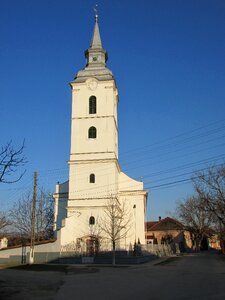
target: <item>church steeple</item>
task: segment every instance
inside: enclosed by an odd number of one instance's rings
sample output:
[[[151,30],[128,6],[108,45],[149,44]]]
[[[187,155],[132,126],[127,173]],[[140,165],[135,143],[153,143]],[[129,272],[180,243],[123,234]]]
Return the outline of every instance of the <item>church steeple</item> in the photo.
[[[86,63],[86,67],[83,70],[79,71],[75,77],[75,81],[77,82],[81,82],[86,81],[87,78],[94,77],[99,80],[108,80],[113,79],[113,75],[111,71],[106,66],[106,64],[108,57],[107,51],[102,47],[102,45],[99,28],[98,21],[98,16],[96,13],[95,17],[95,21],[93,33],[90,46],[85,52]]]
[[[98,16],[96,13],[95,19],[95,23],[92,39],[90,47],[93,48],[102,48],[101,38],[100,35],[98,23]]]
[[[107,57],[107,52],[106,50],[102,48],[102,44],[99,30],[98,21],[98,15],[96,15],[95,18],[95,22],[93,34],[91,42],[90,48],[85,51],[85,56],[87,60],[87,67],[93,68],[100,67],[105,67],[107,61],[108,55]]]

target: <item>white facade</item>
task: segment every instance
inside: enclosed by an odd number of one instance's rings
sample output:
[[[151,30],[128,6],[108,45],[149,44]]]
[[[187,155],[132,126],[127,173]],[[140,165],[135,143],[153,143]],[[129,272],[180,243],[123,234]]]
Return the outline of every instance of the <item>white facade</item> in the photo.
[[[129,230],[125,237],[117,242],[117,248],[124,249],[133,246],[136,240],[145,245],[145,213],[147,201],[147,193],[143,188],[143,183],[132,179],[121,171],[118,160],[118,129],[117,116],[118,94],[116,83],[111,71],[106,67],[107,53],[102,47],[98,24],[98,19],[96,15],[94,31],[90,47],[85,53],[87,64],[85,68],[77,73],[73,82],[71,82],[72,94],[71,146],[69,165],[69,178],[68,182],[61,184],[57,184],[54,196],[55,200],[55,229],[62,248],[68,249],[73,245],[84,251],[88,241],[92,236],[99,237],[103,234],[99,231],[98,223],[104,216],[107,203],[113,198],[117,198],[120,204],[125,203],[131,219],[129,226]],[[104,237],[100,247],[102,250],[111,248],[111,243]],[[90,224],[91,217],[94,218],[94,224]]]
[[[0,240],[0,249],[7,248],[8,244],[8,239],[6,237],[2,237]]]

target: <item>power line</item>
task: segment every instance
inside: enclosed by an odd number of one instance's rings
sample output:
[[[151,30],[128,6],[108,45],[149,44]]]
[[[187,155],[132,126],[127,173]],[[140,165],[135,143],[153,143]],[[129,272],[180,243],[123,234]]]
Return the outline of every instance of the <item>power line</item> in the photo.
[[[211,126],[225,121],[225,119],[223,119],[209,124],[204,126],[202,126],[193,130],[189,131],[183,133],[167,139],[154,143],[153,144],[137,148],[135,150],[138,149],[142,149],[150,147],[154,147],[154,146],[165,142],[166,141],[171,141],[171,139],[175,139],[179,137],[184,136],[187,134],[192,133]],[[187,141],[187,139],[190,141],[190,138],[194,139],[193,138],[192,136],[185,139],[177,142],[175,143],[177,144],[171,143],[145,151],[145,152],[149,153],[150,152],[158,150],[161,148],[164,150],[166,149],[165,147],[169,146],[173,146]],[[205,136],[212,135],[210,134],[216,133],[224,129],[225,127],[225,126],[221,126],[223,127],[216,128],[206,132],[204,135]],[[68,170],[68,167],[63,167],[65,168],[59,168],[48,170],[40,170],[38,171],[42,173],[46,172],[47,173],[64,170]],[[124,152],[123,153],[127,155],[130,152],[134,150],[132,150]],[[196,135],[198,136],[194,136],[194,137],[199,139],[200,135]],[[141,151],[135,154],[137,154],[140,156]]]
[[[164,162],[176,159],[185,157],[204,151],[204,152],[213,149],[224,146],[223,142],[222,144],[216,145],[214,144],[213,146],[201,149],[179,156],[169,158],[162,160],[158,162],[156,161],[148,163],[148,159],[149,160],[152,160],[158,158],[167,156],[172,153],[172,154],[185,149],[177,149],[168,153],[164,154],[157,155],[153,157],[141,159],[139,161],[147,162],[143,165],[139,165],[135,167],[131,167],[126,169],[129,170],[135,170],[139,169],[143,167],[155,165],[160,163],[161,164]],[[57,172],[61,172],[60,173],[62,177],[62,173],[63,170],[68,172],[68,167],[64,168],[58,168],[50,170],[44,171],[45,172],[51,172],[58,178],[59,176]],[[215,128],[208,131],[204,133],[204,137],[214,134],[217,134],[222,131],[224,127],[218,127],[220,128]],[[216,137],[213,139],[209,140],[193,145],[191,145],[185,148],[186,149],[207,143],[207,144],[214,141],[218,139],[222,139],[223,137],[219,136],[221,137]],[[13,189],[11,189],[15,191],[8,199],[8,200],[18,194],[18,191],[29,187],[24,185],[25,186]],[[212,125],[208,124],[210,125],[200,127],[200,128],[191,131],[189,132],[194,132],[200,130],[200,129],[208,127]],[[177,143],[170,143],[168,147],[172,147],[182,142],[180,141],[175,142]],[[48,177],[49,179],[49,176],[41,174],[40,178],[42,181],[44,177]],[[133,166],[131,165],[137,162],[137,161],[132,160],[129,165],[129,166]],[[188,138],[190,143],[190,138],[193,138],[193,137],[192,137],[187,138],[182,140],[186,143]],[[105,176],[110,174],[109,173],[100,174],[100,176]],[[224,121],[225,120],[221,121],[220,121],[212,123],[213,124],[217,124]],[[86,172],[82,173],[78,173],[80,177],[82,174],[86,174]],[[194,136],[194,137],[195,138],[199,138],[199,134]],[[107,171],[109,169],[103,167],[102,170],[106,170]],[[186,134],[184,133],[180,135],[177,136],[183,136]],[[141,148],[141,149],[146,148],[146,146]],[[54,176],[51,176],[52,181]],[[201,137],[203,137],[203,135],[201,132]],[[161,148],[163,151],[164,147],[163,149],[161,145]],[[146,177],[145,175],[143,176],[142,174],[142,177]],[[151,151],[152,151],[156,149],[152,149]],[[82,178],[80,179],[77,180],[82,180]],[[221,158],[222,160],[222,156],[221,154]],[[165,171],[161,171],[162,173]],[[64,177],[66,177],[66,175],[63,176]],[[158,149],[159,151],[159,148],[155,148]],[[45,181],[46,183],[46,178]]]
[[[180,171],[184,169],[196,167],[198,165],[202,165],[204,162],[204,164],[214,162],[214,163],[219,160],[223,159],[225,156],[225,154],[221,154],[223,155],[213,156],[207,159],[205,159],[190,163],[177,166],[178,167],[171,168],[164,170],[159,171],[154,173],[150,173],[142,175],[142,178],[146,178],[145,179],[161,175],[162,174],[169,173],[177,171]],[[102,185],[97,187],[99,189],[105,187],[114,186],[114,183],[110,184],[108,184]],[[126,180],[121,182],[122,183],[130,182],[130,179]],[[96,187],[92,187],[87,190],[96,190]],[[99,177],[105,176],[106,174],[100,174]],[[84,191],[82,190],[78,190],[77,192]],[[87,189],[88,188],[83,189],[86,191]],[[106,175],[110,175],[110,173],[109,173]],[[85,178],[83,177],[82,179],[84,180]],[[191,172],[193,172],[192,170]]]
[[[144,149],[150,147],[154,147],[154,146],[165,142],[170,141],[173,139],[176,139],[181,137],[201,130],[212,126],[217,124],[225,122],[225,119],[221,119],[223,120],[218,120],[218,121],[207,124],[208,125],[201,126],[192,130],[184,132],[180,134],[167,138],[152,144],[143,146],[144,147],[140,147],[130,150],[126,151],[121,153],[121,155],[129,155],[130,152],[136,152],[138,149],[138,153],[140,149]]]
[[[110,185],[106,185],[98,186],[94,188],[87,188],[79,190],[69,191],[71,195],[72,194],[78,194],[79,197],[90,197],[90,195],[98,195],[98,194],[102,195],[107,194],[110,192],[115,193],[115,189],[100,190],[102,189],[101,188],[112,186],[115,186],[115,184],[108,184]],[[158,182],[174,178],[190,174],[192,174],[195,172],[200,172],[208,169],[208,167],[204,168],[202,168],[197,170],[174,176],[167,177],[166,179],[162,179],[157,181]],[[138,185],[130,185],[129,183],[128,189],[136,187]],[[224,165],[224,163],[216,165],[215,165],[216,167]],[[160,186],[161,185],[156,185],[158,186],[153,186],[153,188]],[[145,183],[147,184],[151,182],[152,181],[149,181]],[[147,187],[144,189],[151,189],[151,187],[147,188]],[[178,182],[183,182],[183,180],[179,181]],[[177,183],[177,180],[176,182],[171,182],[173,183]],[[91,193],[89,193],[87,192],[91,191]],[[82,193],[82,192],[86,192],[86,193]],[[190,177],[189,180],[191,181]],[[184,180],[187,181],[187,180],[188,179]],[[139,183],[140,185],[140,182]],[[164,187],[164,184],[163,185]]]
[[[213,146],[201,148],[199,150],[190,152],[191,153],[182,154],[181,156],[177,156],[165,159],[160,161],[160,163],[168,161],[175,159],[182,158],[191,155],[199,153],[207,150],[211,150],[215,148],[222,147],[225,145],[225,143],[223,143],[221,144],[216,145],[214,144]],[[146,163],[144,165],[140,165],[132,167],[126,169],[126,171],[127,173],[130,169],[131,170],[143,167],[150,166],[154,165],[159,163],[159,162],[154,159],[162,157],[165,155],[164,154],[158,155],[148,158],[150,159],[144,159],[139,161],[143,161]],[[79,174],[74,173],[75,176],[76,174],[76,181],[83,180],[83,176],[81,175],[87,175],[87,171],[86,170],[83,172],[79,172]],[[104,173],[103,174],[102,171],[108,171],[108,166],[107,168],[103,166],[102,168],[98,168],[98,171],[101,172],[101,173],[100,176],[105,176],[110,174],[108,172]],[[173,151],[172,151],[168,153],[167,151],[167,154],[173,154],[182,150],[184,150],[184,148]],[[198,145],[204,145],[206,142],[208,145],[209,141],[215,141],[215,139],[211,139],[213,140],[209,140],[203,143],[199,143]],[[154,162],[152,163],[145,162],[146,161],[148,161],[149,160],[154,160]],[[74,174],[70,172],[70,178]],[[90,173],[91,171],[91,166],[90,168]],[[50,177],[46,175],[45,177]],[[138,162],[138,161],[134,161],[134,162]],[[58,179],[58,175],[56,175],[57,177]],[[40,176],[44,177],[43,175]],[[132,166],[132,161],[131,164]]]

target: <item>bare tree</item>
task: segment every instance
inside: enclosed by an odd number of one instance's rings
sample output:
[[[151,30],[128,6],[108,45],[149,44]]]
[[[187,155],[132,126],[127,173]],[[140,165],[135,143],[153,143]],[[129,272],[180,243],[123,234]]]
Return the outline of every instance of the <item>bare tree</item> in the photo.
[[[107,202],[104,210],[104,214],[102,218],[100,218],[100,223],[101,233],[106,235],[104,236],[111,241],[112,247],[113,258],[112,259],[112,264],[115,264],[115,257],[116,243],[120,240],[126,237],[130,228],[131,224],[131,216],[125,202],[121,204],[117,198],[115,197],[111,197]]]
[[[193,196],[193,197],[188,198],[183,202],[177,202],[176,213],[177,216],[185,226],[186,229],[190,232],[192,241],[193,247],[196,250],[200,250],[200,246],[204,236],[209,234],[209,229],[213,223],[213,216],[211,213],[204,210],[204,203],[201,199],[201,198]]]
[[[10,225],[11,224],[8,218],[5,214],[6,213],[0,212],[0,230]]]
[[[19,181],[22,177],[24,175],[25,171],[24,171],[18,176],[16,178],[10,179],[8,178],[11,176],[22,166],[26,163],[25,157],[23,155],[24,145],[24,141],[20,148],[16,149],[12,146],[12,142],[11,141],[8,143],[0,149],[0,183],[13,183]]]
[[[53,205],[53,201],[42,189],[37,195],[36,217],[35,228],[35,237],[36,241],[47,239],[52,237],[53,232],[54,212]],[[25,197],[19,200],[14,204],[14,208],[10,210],[10,215],[11,221],[15,231],[19,233],[21,237],[30,239],[31,233],[32,208],[32,193],[28,193]]]
[[[202,172],[195,175],[193,178],[194,187],[197,195],[201,199],[204,204],[204,210],[212,213],[215,217],[220,228],[221,237],[225,238],[225,165],[217,167],[212,167],[208,168],[206,172]]]

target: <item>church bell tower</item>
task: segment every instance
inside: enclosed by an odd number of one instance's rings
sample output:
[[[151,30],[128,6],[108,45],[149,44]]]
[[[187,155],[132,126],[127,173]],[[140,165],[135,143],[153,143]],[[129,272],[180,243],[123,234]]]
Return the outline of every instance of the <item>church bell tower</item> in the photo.
[[[98,228],[98,222],[104,215],[107,204],[115,197],[120,204],[125,203],[129,212],[131,219],[131,224],[129,230],[129,234],[120,241],[117,246],[126,249],[139,239],[141,243],[145,243],[144,221],[147,201],[147,193],[143,188],[143,182],[138,181],[131,178],[121,171],[118,161],[118,129],[117,116],[118,94],[116,83],[111,70],[107,68],[106,64],[108,57],[107,52],[102,46],[98,22],[98,16],[96,15],[90,47],[85,51],[86,65],[82,70],[78,71],[74,79],[71,83],[72,95],[71,138],[71,143],[69,165],[69,180],[56,186],[55,201],[55,231],[57,234],[57,239],[62,247],[69,247],[83,249],[93,240],[93,235],[97,239],[101,237],[100,233],[94,232],[94,228]],[[106,237],[104,249],[109,250],[111,246],[110,242]]]
[[[83,201],[94,207],[101,205],[101,200],[111,194],[115,194],[117,187],[119,165],[118,164],[118,137],[117,110],[118,94],[115,81],[112,72],[107,68],[106,64],[108,57],[107,52],[102,46],[98,23],[98,17],[96,14],[94,29],[90,47],[85,51],[86,67],[78,72],[71,83],[72,93],[72,114],[71,137],[71,146],[69,166],[69,197],[68,205],[70,208],[84,205]]]

